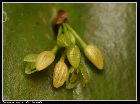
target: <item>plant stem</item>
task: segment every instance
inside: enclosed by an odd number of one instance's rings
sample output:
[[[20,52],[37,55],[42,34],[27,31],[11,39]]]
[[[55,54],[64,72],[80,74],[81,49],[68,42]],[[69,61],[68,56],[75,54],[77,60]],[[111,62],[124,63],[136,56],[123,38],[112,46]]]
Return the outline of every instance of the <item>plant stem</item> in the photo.
[[[81,38],[75,31],[73,28],[71,28],[69,24],[65,23],[65,24],[69,30],[75,37],[79,43],[82,47],[84,49],[87,45]]]
[[[66,56],[65,51],[64,51],[60,59],[60,61],[63,61],[64,63]]]
[[[55,55],[58,49],[58,46],[56,44],[52,50],[52,51]]]
[[[68,35],[68,31],[66,27],[65,28],[65,24],[63,24],[63,30],[64,34]]]
[[[61,25],[58,29],[58,35],[62,33],[62,27]]]

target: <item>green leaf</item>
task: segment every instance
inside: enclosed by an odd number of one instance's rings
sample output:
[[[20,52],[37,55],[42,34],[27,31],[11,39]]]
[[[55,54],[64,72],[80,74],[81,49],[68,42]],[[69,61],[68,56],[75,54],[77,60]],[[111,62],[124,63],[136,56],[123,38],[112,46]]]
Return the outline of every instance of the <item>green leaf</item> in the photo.
[[[24,57],[24,61],[29,62],[35,62],[37,58],[38,54],[29,54]]]
[[[136,3],[70,3],[7,3],[3,3],[3,11],[5,11],[7,15],[7,18],[5,22],[3,22],[3,59],[3,100],[129,100],[136,100],[136,15]],[[55,64],[60,55],[58,51],[58,56],[54,62],[45,70],[40,71],[28,76],[25,73],[25,65],[23,61],[24,58],[27,53],[39,53],[45,50],[50,50],[55,46],[56,42],[56,38],[52,30],[51,24],[52,20],[59,9],[63,9],[67,11],[69,15],[68,22],[70,25],[84,41],[90,44],[95,44],[101,51],[104,57],[104,70],[98,70],[86,57],[81,55],[81,59],[82,63],[88,71],[90,79],[89,83],[84,88],[80,82],[74,88],[70,90],[66,89],[65,85],[57,90],[53,88],[52,77],[53,72]]]

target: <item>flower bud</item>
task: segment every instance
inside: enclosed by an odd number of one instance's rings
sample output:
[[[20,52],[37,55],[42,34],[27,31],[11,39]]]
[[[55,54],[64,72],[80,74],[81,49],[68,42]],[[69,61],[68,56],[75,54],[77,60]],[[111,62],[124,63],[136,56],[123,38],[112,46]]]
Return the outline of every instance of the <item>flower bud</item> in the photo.
[[[66,47],[70,45],[71,43],[71,42],[67,36],[67,35],[62,32],[62,27],[60,25],[57,37],[57,43],[59,47]]]
[[[68,59],[71,65],[75,68],[77,68],[79,65],[81,56],[80,51],[80,50],[77,45],[69,45],[71,46],[67,47],[66,52]]]
[[[92,45],[88,45],[84,50],[84,52],[87,58],[99,69],[103,69],[103,57],[101,51],[96,47]]]
[[[67,78],[68,74],[68,68],[66,64],[62,61],[59,61],[56,65],[54,69],[53,76],[53,85],[56,89],[57,88],[63,85]]]
[[[57,39],[57,43],[59,47],[66,47],[70,45],[71,43],[71,41],[63,34],[58,34]]]
[[[55,57],[54,53],[51,51],[43,51],[45,52],[41,52],[38,56],[36,62],[35,66],[36,64],[36,70],[40,71],[46,68],[47,67],[54,61]]]

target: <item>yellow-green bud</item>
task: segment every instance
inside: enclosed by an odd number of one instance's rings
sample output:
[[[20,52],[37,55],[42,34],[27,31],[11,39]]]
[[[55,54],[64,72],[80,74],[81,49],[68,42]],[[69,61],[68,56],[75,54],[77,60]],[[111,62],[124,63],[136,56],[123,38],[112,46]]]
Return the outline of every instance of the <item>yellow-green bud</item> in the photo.
[[[74,68],[78,68],[80,61],[81,57],[80,50],[77,45],[69,45],[71,46],[67,47],[66,52],[68,59],[70,63]]]
[[[44,51],[40,53],[37,58],[35,66],[36,66],[36,70],[39,71],[40,71],[46,68],[47,67],[54,61],[55,57],[54,53],[51,51]]]
[[[84,50],[84,52],[87,58],[99,69],[103,69],[103,56],[100,50],[96,47],[92,45],[87,45],[87,46]]]
[[[68,72],[68,68],[66,64],[65,65],[64,61],[59,61],[56,65],[54,69],[53,76],[53,85],[56,89],[57,88],[63,85],[67,78]]]

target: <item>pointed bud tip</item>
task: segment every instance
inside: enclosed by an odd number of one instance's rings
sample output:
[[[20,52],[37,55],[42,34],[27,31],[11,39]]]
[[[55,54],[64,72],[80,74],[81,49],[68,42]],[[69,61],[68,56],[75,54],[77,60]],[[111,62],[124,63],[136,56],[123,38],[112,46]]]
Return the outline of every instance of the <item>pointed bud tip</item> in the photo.
[[[96,67],[100,70],[103,70],[103,63],[102,65],[98,65],[98,67]]]

